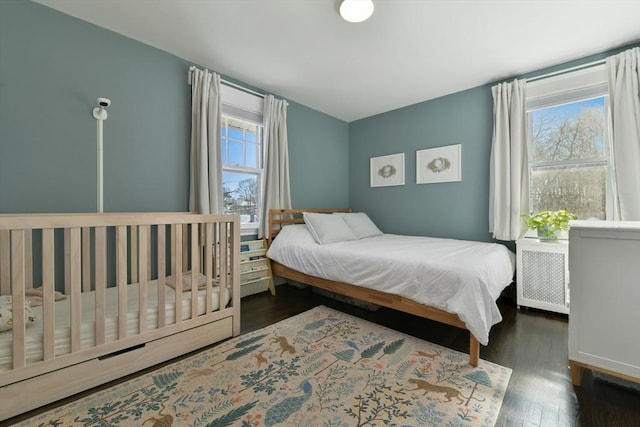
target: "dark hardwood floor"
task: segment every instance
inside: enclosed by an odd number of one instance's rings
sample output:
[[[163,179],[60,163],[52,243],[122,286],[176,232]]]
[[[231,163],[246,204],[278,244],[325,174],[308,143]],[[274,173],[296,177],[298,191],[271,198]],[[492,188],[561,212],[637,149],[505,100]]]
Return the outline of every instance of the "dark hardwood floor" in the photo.
[[[548,427],[565,426],[640,427],[640,393],[594,378],[589,371],[585,372],[582,388],[574,388],[571,383],[567,360],[567,346],[568,326],[567,317],[534,310],[518,310],[509,298],[501,298],[498,303],[504,320],[491,329],[489,346],[481,348],[480,358],[511,368],[513,371],[496,425],[508,427]],[[242,299],[242,333],[250,332],[320,305],[324,305],[449,348],[468,353],[468,332],[388,309],[370,311],[314,293],[310,288],[301,289],[283,284],[277,287],[277,294],[274,298],[267,292]],[[9,425],[131,378],[130,376],[38,409],[4,422],[0,422],[0,426]],[[157,366],[141,372],[147,372],[157,368]]]
[[[526,309],[517,309],[513,301],[507,298],[501,298],[498,303],[504,320],[492,328],[488,347],[481,346],[481,358],[513,369],[513,371],[496,426],[546,427],[567,426],[640,427],[640,393],[594,378],[589,371],[585,372],[582,388],[574,388],[571,383],[567,355],[568,325],[567,316]],[[318,305],[324,305],[452,349],[468,353],[468,332],[385,308],[374,311],[369,311],[313,293],[310,288],[302,289],[284,285],[277,288],[277,295],[273,297],[266,293],[245,298],[242,302],[242,331],[248,332],[297,314]]]

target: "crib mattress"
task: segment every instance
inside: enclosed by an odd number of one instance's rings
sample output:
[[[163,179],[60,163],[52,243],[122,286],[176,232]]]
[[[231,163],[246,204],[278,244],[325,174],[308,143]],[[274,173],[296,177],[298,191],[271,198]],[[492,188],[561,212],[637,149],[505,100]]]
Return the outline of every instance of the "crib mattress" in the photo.
[[[70,298],[55,302],[55,355],[59,356],[70,352]],[[43,360],[43,322],[42,307],[34,307],[33,310],[37,320],[26,327],[26,345],[25,349],[27,364]],[[82,300],[81,349],[95,347],[95,291],[82,293]],[[106,288],[105,297],[105,342],[118,341],[118,291],[116,287]],[[127,288],[128,307],[127,312],[127,336],[138,334],[139,328],[139,284],[129,284]],[[147,307],[146,330],[158,329],[158,282],[154,280],[147,283]],[[10,370],[12,366],[12,331],[0,332],[0,372]],[[169,286],[165,285],[165,325],[175,324],[175,314],[176,294],[174,289]],[[182,321],[191,317],[191,291],[182,293]],[[198,294],[197,315],[205,314],[206,290],[200,290]],[[220,306],[219,287],[213,287],[211,292],[212,306],[216,311]],[[230,299],[230,292],[228,289],[223,307],[227,305]]]

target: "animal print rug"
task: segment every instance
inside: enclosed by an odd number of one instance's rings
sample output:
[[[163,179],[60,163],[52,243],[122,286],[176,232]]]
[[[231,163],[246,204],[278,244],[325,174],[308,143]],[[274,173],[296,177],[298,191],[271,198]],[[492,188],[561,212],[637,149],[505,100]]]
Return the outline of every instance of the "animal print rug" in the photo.
[[[226,341],[213,348],[25,421],[24,426],[242,426],[371,426],[390,425],[413,426],[494,426],[511,373],[510,369],[482,360],[476,369],[468,364],[468,355],[447,349],[328,308],[321,306],[260,330]]]

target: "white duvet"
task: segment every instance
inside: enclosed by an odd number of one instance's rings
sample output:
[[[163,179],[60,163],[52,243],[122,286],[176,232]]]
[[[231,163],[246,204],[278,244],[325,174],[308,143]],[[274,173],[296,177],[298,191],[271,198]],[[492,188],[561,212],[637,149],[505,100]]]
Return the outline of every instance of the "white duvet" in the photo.
[[[287,267],[316,277],[348,283],[402,296],[423,304],[435,307],[457,315],[482,345],[487,345],[491,326],[503,320],[495,302],[502,290],[512,282],[515,269],[515,255],[501,244],[425,237],[393,235],[389,234],[357,240],[320,245],[315,242],[305,225],[291,225],[283,228],[271,245],[267,257]]]

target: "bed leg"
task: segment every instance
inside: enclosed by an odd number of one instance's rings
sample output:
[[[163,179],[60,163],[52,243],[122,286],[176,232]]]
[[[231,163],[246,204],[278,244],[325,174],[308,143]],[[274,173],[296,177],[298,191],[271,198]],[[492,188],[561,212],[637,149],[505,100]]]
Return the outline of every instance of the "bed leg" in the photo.
[[[470,359],[469,362],[472,366],[477,367],[479,363],[480,348],[480,344],[478,340],[470,333],[470,346],[469,355]]]

